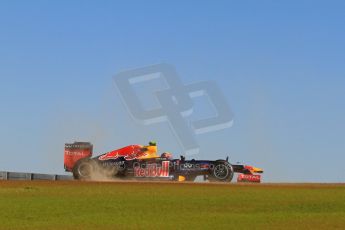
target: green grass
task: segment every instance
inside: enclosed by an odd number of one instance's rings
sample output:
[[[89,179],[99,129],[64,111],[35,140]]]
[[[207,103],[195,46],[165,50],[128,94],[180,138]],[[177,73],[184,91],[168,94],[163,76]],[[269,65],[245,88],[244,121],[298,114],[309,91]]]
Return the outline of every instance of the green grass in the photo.
[[[135,229],[249,229],[344,229],[345,223],[345,185],[244,185],[194,184],[146,183],[117,183],[45,182],[0,182],[0,229]]]

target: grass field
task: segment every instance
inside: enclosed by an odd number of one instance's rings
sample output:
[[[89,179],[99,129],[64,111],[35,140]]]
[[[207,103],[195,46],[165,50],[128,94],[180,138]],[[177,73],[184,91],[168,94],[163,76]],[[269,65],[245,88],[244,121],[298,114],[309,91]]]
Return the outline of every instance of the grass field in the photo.
[[[0,229],[124,229],[239,229],[345,229],[345,185],[325,184],[276,185],[200,184],[152,183],[125,183],[61,182],[0,181]]]

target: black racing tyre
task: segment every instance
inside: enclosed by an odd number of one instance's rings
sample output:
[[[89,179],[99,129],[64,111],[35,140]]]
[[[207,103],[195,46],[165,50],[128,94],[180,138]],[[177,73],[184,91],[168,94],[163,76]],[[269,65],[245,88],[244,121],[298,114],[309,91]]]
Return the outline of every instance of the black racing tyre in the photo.
[[[96,166],[94,161],[88,158],[83,158],[85,159],[78,160],[73,169],[73,175],[74,179],[81,180],[87,180],[91,179],[92,174],[94,171]]]
[[[227,162],[217,162],[214,166],[210,171],[210,173],[208,177],[208,180],[212,182],[231,182],[231,179],[232,181],[234,175],[234,171],[232,165]]]

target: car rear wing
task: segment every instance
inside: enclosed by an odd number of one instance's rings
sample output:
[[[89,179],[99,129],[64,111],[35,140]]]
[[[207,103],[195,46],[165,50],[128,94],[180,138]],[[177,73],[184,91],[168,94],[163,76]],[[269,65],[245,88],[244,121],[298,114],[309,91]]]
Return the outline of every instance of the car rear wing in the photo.
[[[72,171],[74,166],[78,160],[91,157],[93,153],[93,145],[89,142],[76,142],[72,143],[67,143],[65,144],[64,155],[64,167],[66,171],[70,172]]]

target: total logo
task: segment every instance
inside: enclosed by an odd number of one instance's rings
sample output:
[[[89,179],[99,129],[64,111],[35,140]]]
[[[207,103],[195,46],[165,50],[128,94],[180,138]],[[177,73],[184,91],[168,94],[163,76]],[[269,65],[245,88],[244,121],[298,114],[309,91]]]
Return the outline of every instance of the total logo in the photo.
[[[139,166],[134,167],[134,176],[137,177],[169,177],[169,161],[162,161],[162,162],[161,166],[160,164],[153,163],[155,164],[149,164],[144,168],[143,168]]]
[[[261,176],[259,175],[250,175],[240,174],[237,179],[238,182],[255,182],[260,183],[261,181]]]
[[[65,154],[65,155],[74,156],[83,156],[89,154],[89,151],[67,151],[66,149]]]

